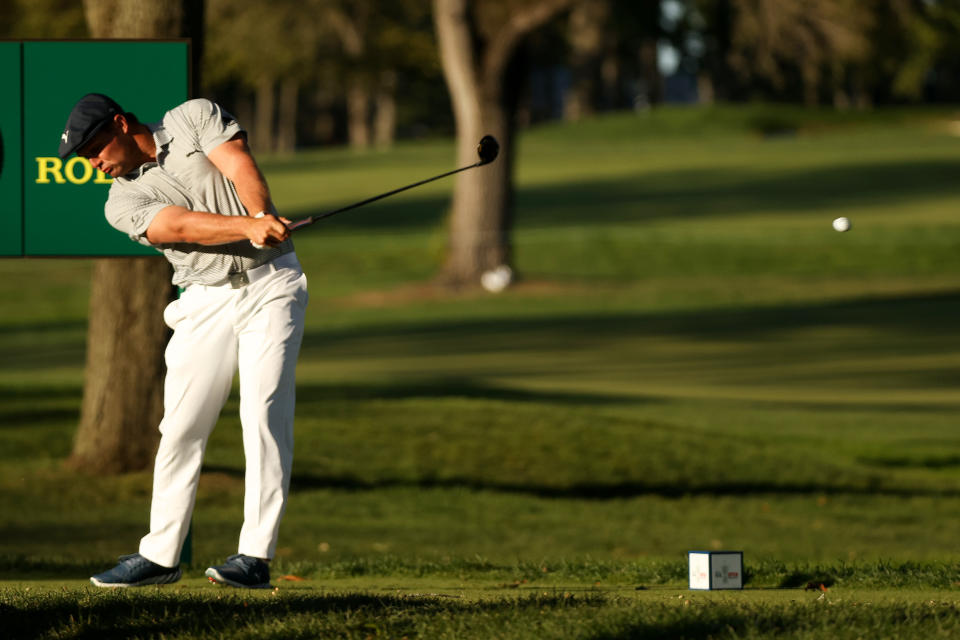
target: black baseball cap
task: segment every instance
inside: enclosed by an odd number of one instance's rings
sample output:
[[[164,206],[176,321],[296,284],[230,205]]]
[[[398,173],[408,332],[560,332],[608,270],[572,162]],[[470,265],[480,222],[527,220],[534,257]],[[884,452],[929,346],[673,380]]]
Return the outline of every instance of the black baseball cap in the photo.
[[[111,121],[114,115],[124,113],[123,109],[111,98],[102,94],[92,93],[86,95],[78,101],[72,109],[61,137],[59,148],[59,158],[64,159],[90,141],[105,124]]]

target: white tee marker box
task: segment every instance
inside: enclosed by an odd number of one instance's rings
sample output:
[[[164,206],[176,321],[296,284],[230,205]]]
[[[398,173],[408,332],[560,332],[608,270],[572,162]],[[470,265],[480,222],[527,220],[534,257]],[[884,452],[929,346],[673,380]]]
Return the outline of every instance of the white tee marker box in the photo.
[[[689,590],[743,589],[743,553],[739,551],[690,551],[688,555],[689,559]]]

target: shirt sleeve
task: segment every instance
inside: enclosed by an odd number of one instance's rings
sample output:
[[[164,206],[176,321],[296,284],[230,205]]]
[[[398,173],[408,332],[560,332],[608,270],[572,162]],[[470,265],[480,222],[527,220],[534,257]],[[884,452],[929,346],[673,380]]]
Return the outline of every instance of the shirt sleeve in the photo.
[[[104,210],[106,219],[111,226],[120,231],[127,234],[130,239],[143,245],[155,247],[147,238],[146,232],[152,221],[159,212],[172,204],[135,187],[116,188],[116,184],[111,188]]]
[[[197,146],[206,156],[218,146],[244,131],[234,116],[212,101],[205,99],[195,99],[186,102],[178,108],[179,115],[182,119],[182,125],[189,130]]]

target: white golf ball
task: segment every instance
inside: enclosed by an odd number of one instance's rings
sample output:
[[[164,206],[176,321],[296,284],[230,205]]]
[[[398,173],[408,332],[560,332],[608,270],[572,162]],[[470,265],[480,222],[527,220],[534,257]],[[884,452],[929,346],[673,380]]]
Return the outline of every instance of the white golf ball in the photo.
[[[845,217],[838,217],[833,221],[832,225],[835,230],[839,232],[844,232],[848,231],[852,227],[851,223],[849,219]]]
[[[483,288],[490,292],[497,293],[503,291],[513,281],[513,273],[511,268],[506,265],[500,265],[494,269],[484,272],[481,277],[481,284]]]

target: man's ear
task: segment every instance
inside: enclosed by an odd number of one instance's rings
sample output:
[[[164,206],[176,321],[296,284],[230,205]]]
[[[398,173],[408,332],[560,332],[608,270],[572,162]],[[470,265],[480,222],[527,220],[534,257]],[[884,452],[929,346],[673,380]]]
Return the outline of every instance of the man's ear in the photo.
[[[128,121],[123,114],[118,113],[114,115],[110,126],[112,126],[116,132],[125,134],[129,132],[130,125]]]

